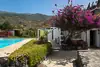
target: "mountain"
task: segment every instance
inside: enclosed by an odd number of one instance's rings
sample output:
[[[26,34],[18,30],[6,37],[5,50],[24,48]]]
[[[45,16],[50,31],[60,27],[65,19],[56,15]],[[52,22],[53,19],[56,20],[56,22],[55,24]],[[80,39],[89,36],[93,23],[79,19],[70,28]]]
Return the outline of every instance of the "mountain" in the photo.
[[[6,21],[7,21],[13,25],[24,25],[25,27],[29,27],[31,24],[31,27],[39,27],[40,25],[40,28],[42,23],[43,23],[51,17],[51,16],[46,15],[37,13],[35,14],[21,13],[8,12],[4,11],[0,11],[0,22],[1,24]]]
[[[35,14],[31,14],[25,13],[27,14],[23,13],[15,13],[3,11],[0,11],[0,16],[5,16],[10,17],[14,16],[12,17],[17,17],[17,16],[22,19],[27,20],[36,20],[34,21],[41,20],[41,21],[45,20],[51,16],[49,16],[42,14],[37,13]]]

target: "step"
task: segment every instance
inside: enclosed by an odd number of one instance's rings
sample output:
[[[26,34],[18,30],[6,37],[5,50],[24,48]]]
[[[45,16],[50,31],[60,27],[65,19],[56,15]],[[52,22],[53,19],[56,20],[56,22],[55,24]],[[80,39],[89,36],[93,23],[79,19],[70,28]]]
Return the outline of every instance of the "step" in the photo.
[[[53,50],[60,50],[60,47],[52,47]]]

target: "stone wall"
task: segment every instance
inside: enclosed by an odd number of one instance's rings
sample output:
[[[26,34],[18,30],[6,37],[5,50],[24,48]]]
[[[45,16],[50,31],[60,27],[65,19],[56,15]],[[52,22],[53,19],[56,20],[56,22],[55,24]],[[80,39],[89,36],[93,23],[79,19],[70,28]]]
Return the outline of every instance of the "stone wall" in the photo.
[[[22,55],[20,56],[16,57],[16,59],[15,60],[11,60],[7,57],[1,57],[0,60],[0,67],[29,67],[28,63],[29,65],[29,58],[27,57]],[[46,66],[42,66],[41,63],[41,62],[46,59],[47,56],[45,56],[41,61],[37,63],[34,67],[44,67]],[[22,59],[21,56],[22,56],[24,57],[22,61]]]
[[[1,57],[0,60],[0,67],[8,67],[8,58],[6,57]]]
[[[23,63],[20,59],[20,57],[16,58],[16,60],[14,61],[10,60],[9,61],[7,57],[1,57],[0,60],[0,67],[29,67],[28,64],[28,58],[26,56],[23,60]]]
[[[94,50],[89,50],[85,51],[87,50],[83,51],[78,51],[78,55],[76,56],[78,56],[77,60],[78,64],[79,67],[100,67],[100,50],[96,50],[98,49]]]

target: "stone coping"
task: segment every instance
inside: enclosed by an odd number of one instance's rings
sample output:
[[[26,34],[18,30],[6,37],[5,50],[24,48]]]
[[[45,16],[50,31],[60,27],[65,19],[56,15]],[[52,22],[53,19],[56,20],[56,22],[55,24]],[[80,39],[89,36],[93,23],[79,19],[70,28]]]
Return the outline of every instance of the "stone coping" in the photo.
[[[3,48],[0,48],[0,57],[7,57],[13,52],[18,49],[25,44],[33,39],[34,38],[25,38],[25,39],[21,41],[11,45]]]

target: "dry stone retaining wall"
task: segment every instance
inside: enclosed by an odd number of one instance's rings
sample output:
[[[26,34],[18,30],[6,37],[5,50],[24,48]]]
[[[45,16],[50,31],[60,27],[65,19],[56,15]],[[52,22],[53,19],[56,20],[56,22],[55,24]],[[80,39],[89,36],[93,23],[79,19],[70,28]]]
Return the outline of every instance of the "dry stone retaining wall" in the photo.
[[[78,66],[81,67],[100,67],[100,50],[86,50],[84,51],[78,51],[78,55],[76,56],[78,56],[77,63],[78,61]]]

